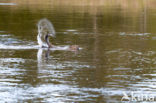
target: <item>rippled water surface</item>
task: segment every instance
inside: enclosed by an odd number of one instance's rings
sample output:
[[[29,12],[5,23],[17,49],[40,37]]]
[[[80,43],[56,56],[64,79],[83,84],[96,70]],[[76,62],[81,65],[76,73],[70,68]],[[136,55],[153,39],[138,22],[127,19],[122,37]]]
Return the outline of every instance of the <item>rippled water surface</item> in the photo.
[[[156,2],[144,1],[140,0],[133,2],[129,2],[132,0],[125,0],[124,4],[122,0],[112,2],[99,0],[99,1],[87,3],[81,0],[76,2],[72,2],[59,0],[56,2],[55,0],[49,1],[48,0],[35,2],[34,0],[30,1],[30,0],[21,2],[18,0],[11,1],[9,0],[3,1],[0,1],[0,81],[0,102],[6,102],[10,103],[21,102],[37,102],[60,103],[64,102],[71,103],[85,102],[92,103],[116,103],[121,102],[121,99],[127,103],[135,101],[142,101],[138,95],[141,96],[144,94],[150,96],[154,96],[156,102],[156,31],[156,9],[154,5]],[[79,45],[82,49],[79,51],[51,50],[39,48],[37,42],[37,22],[43,18],[48,18],[53,24],[56,31],[56,37],[49,40],[54,44],[64,46],[69,45]],[[136,96],[135,99],[132,99],[133,92]],[[122,97],[126,95],[130,98],[128,99]],[[144,102],[149,102],[151,101],[147,98]]]

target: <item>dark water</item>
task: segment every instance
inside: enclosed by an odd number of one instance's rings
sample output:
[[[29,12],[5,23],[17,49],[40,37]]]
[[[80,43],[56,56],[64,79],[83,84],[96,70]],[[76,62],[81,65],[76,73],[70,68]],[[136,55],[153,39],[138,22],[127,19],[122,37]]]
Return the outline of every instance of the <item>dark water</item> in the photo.
[[[143,7],[133,8],[125,8],[118,5],[113,5],[97,6],[93,7],[89,6],[78,6],[56,5],[44,4],[44,6],[32,4],[21,4],[17,2],[5,5],[3,1],[0,5],[0,102],[47,102],[51,103],[72,102],[83,102],[110,103],[121,102],[122,97],[126,94],[128,95],[130,100],[124,99],[124,101],[130,102],[142,100],[136,96],[141,96],[144,94],[148,96],[146,101],[144,97],[144,102],[149,102],[150,95],[154,95],[156,100],[156,45],[156,28],[155,30],[156,22],[155,23],[156,15],[156,9],[148,7],[144,1]],[[43,18],[47,18],[52,22],[56,30],[56,38],[50,38],[51,42],[56,45],[71,45],[76,44],[83,48],[82,50],[76,52],[68,51],[61,51],[57,50],[49,51],[45,49],[35,49],[34,46],[37,46],[37,30],[36,23]],[[135,93],[135,100],[132,99],[132,93]]]

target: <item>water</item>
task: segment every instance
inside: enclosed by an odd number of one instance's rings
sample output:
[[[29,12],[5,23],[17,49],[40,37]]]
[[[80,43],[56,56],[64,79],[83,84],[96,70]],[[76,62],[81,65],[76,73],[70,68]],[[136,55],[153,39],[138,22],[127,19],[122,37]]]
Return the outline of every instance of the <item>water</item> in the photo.
[[[144,102],[150,102],[149,98],[152,96],[156,97],[155,90],[156,92],[156,69],[156,43],[155,16],[156,10],[154,5],[156,1],[139,0],[135,2],[131,2],[131,0],[126,0],[123,2],[122,0],[109,2],[110,1],[93,1],[89,3],[82,1],[64,1],[60,0],[56,1],[51,1],[45,0],[44,2],[39,0],[38,2],[32,0],[28,2],[21,2],[18,0],[11,1],[7,0],[5,1],[0,1],[0,70],[0,102],[47,102],[51,103],[72,102],[85,102],[110,103],[121,102],[122,97],[126,95],[129,96],[129,101],[126,99],[123,100],[128,103],[141,100],[138,96],[147,95],[147,101],[144,97]],[[56,37],[49,40],[54,44],[63,46],[72,45],[79,45],[82,49],[79,51],[73,51],[59,50],[61,48],[49,50],[45,48],[43,49],[38,46],[37,41],[37,22],[43,18],[48,18],[53,24],[56,31]],[[136,95],[135,100],[132,99],[133,92]]]

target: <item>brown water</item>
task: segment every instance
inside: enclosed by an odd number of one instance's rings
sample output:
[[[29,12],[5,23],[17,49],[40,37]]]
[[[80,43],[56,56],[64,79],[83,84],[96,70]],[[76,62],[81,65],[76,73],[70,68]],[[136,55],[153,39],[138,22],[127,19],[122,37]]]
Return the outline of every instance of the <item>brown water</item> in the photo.
[[[0,81],[0,102],[47,102],[51,103],[72,102],[82,102],[110,103],[121,102],[122,97],[126,94],[128,95],[131,102],[134,101],[131,94],[133,93],[138,96],[145,94],[149,96],[154,95],[156,102],[156,32],[156,8],[151,5],[155,3],[142,1],[135,5],[135,2],[131,4],[127,2],[122,3],[118,2],[108,3],[102,6],[102,1],[94,3],[83,5],[79,2],[72,5],[72,2],[69,6],[60,2],[56,2],[53,5],[50,1],[33,3],[24,1],[22,3],[17,0],[13,2],[0,1],[0,6]],[[43,18],[47,18],[52,22],[56,30],[56,38],[52,38],[51,41],[56,45],[70,45],[77,44],[83,49],[77,52],[53,50],[52,52],[45,49],[37,49],[32,47],[37,46],[37,30],[36,23]],[[139,97],[135,97],[135,101],[139,101]],[[151,102],[148,100],[143,100],[146,102]],[[123,100],[128,102],[128,100]]]

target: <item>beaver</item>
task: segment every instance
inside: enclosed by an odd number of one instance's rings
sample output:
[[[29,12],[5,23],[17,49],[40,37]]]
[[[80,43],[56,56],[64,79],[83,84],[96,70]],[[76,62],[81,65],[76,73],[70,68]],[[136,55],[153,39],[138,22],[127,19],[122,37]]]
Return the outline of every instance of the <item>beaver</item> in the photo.
[[[40,20],[39,21],[37,25],[38,27],[38,33],[37,38],[39,46],[43,48],[53,48],[58,47],[50,43],[49,38],[50,37],[55,37],[56,33],[53,25],[48,19],[45,18]],[[79,46],[77,45],[72,45],[68,46],[67,50],[69,50],[74,51],[79,50]]]

